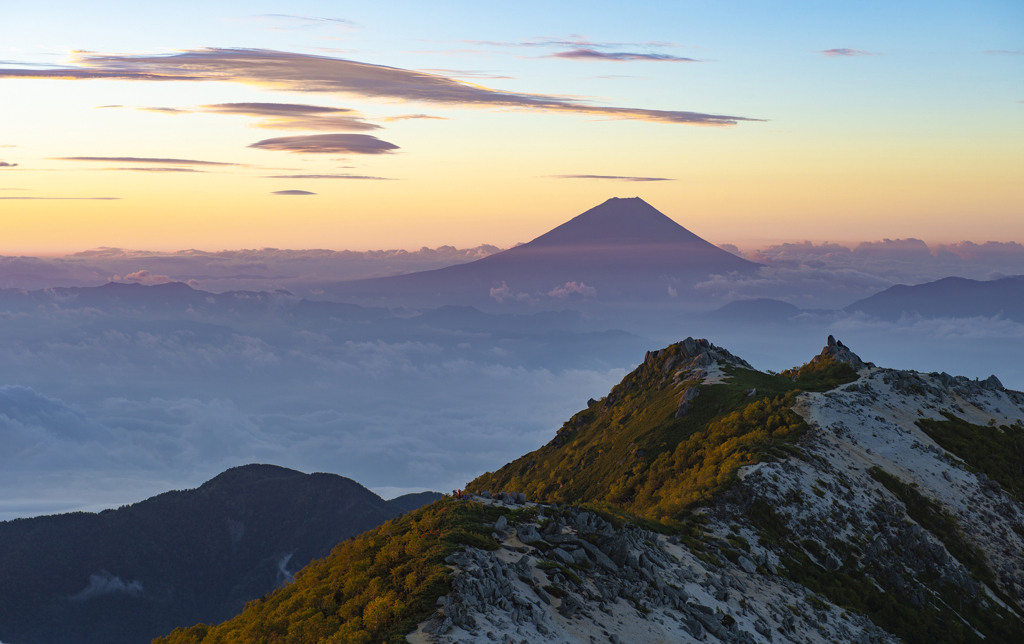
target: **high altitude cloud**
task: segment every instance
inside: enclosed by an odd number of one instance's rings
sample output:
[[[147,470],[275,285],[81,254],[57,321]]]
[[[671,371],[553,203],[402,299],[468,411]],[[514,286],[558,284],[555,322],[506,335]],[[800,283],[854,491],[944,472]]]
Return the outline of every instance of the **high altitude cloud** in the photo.
[[[285,190],[281,191],[276,191],[270,194],[282,196],[307,196],[316,195],[317,193],[301,190]]]
[[[123,171],[138,172],[161,173],[206,173],[206,170],[198,170],[193,168],[183,167],[110,167],[101,169],[104,171]]]
[[[589,48],[578,48],[552,54],[547,57],[575,60],[602,60],[622,62],[631,61],[683,62],[700,62],[696,59],[662,54],[623,52],[604,52]]]
[[[351,20],[339,18],[294,15],[290,14],[265,14],[250,17],[253,19],[262,20],[269,20],[288,25],[277,29],[286,28],[296,29],[307,28],[326,24],[329,25],[337,25],[354,26],[356,23]]]
[[[817,52],[827,57],[847,57],[870,56],[877,56],[878,54],[856,49],[844,48],[835,48]]]
[[[98,200],[102,201],[115,200],[120,200],[120,197],[0,197],[0,200]]]
[[[190,165],[211,166],[237,166],[237,163],[217,162],[187,159],[161,158],[115,157],[75,156],[77,157],[53,157],[54,160],[72,161],[95,162],[132,163],[166,165],[181,165],[186,166]]]
[[[326,134],[322,135],[294,136],[267,139],[253,144],[247,147],[267,150],[300,153],[383,154],[399,149],[398,146],[369,135],[357,134]]]
[[[136,110],[176,115],[182,114],[207,113],[248,116],[266,119],[256,124],[256,127],[268,129],[285,129],[333,131],[360,131],[382,129],[379,125],[367,122],[361,113],[352,109],[300,104],[280,103],[246,102],[202,105],[194,108],[152,107],[137,107]],[[100,107],[124,107],[118,105]]]
[[[65,79],[69,80],[102,79],[149,81],[207,81],[255,84],[276,90],[334,93],[356,96],[369,100],[408,101],[465,107],[519,109],[534,111],[602,115],[610,118],[704,125],[734,125],[741,121],[758,121],[747,117],[669,110],[655,110],[596,105],[585,100],[549,95],[500,91],[434,74],[335,58],[269,50],[205,48],[160,56],[79,53],[71,66],[58,69],[19,68],[0,68],[0,78]]]
[[[268,129],[281,129],[349,131],[362,131],[380,129],[381,126],[365,121],[361,113],[351,109],[298,104],[266,103],[227,103],[201,106],[198,111],[212,113],[241,115],[266,118],[256,126]]]
[[[424,114],[410,114],[408,115],[400,115],[388,117],[383,117],[381,120],[389,122],[395,122],[407,120],[449,120],[448,118]]]
[[[347,174],[298,174],[294,175],[277,175],[264,177],[274,179],[332,179],[355,180],[393,180],[388,178],[372,176]]]
[[[634,182],[645,182],[672,181],[675,179],[656,177],[617,176],[611,175],[598,175],[576,174],[568,175],[552,175],[547,178],[562,179],[580,179],[603,180],[612,180]]]

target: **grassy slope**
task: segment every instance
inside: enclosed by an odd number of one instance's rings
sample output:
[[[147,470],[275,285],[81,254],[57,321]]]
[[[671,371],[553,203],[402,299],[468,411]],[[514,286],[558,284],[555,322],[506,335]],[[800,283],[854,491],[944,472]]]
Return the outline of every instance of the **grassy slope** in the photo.
[[[248,604],[242,614],[218,626],[198,625],[173,631],[170,635],[154,640],[154,644],[302,644],[312,642],[347,644],[399,643],[435,610],[435,599],[450,591],[450,571],[442,560],[461,545],[494,550],[499,547],[486,523],[495,521],[502,511],[475,503],[459,502],[446,498],[337,545],[327,558],[313,561],[296,576],[296,581]]]
[[[833,381],[848,382],[857,377],[848,366],[832,362],[794,371],[789,378],[726,365],[725,369],[732,377],[727,384],[702,385],[695,382],[675,382],[672,371],[663,373],[664,363],[679,352],[680,344],[669,346],[655,360],[641,365],[613,388],[608,397],[571,417],[549,444],[506,465],[496,472],[484,474],[468,485],[469,490],[520,491],[536,501],[608,504],[654,520],[673,522],[689,507],[709,500],[732,480],[738,468],[789,449],[788,443],[807,429],[803,421],[790,410],[797,389],[816,390]],[[697,387],[701,394],[691,401],[691,412],[683,418],[675,418],[680,394],[689,387]],[[756,397],[747,397],[748,389],[757,389]]]
[[[1019,425],[995,427],[975,425],[948,413],[944,413],[946,420],[921,419],[916,424],[943,448],[961,458],[970,466],[982,472],[999,484],[1018,499],[1024,499],[1024,427]]]

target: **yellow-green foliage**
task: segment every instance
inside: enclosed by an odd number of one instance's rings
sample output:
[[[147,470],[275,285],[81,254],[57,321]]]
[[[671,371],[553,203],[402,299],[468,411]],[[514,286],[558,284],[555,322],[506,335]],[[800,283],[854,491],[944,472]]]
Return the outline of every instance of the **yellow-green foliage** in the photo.
[[[336,546],[326,559],[313,561],[297,575],[295,582],[249,604],[236,618],[217,626],[197,625],[154,640],[154,644],[375,644],[406,642],[404,637],[433,612],[436,598],[450,591],[450,572],[442,560],[461,544],[491,549],[498,547],[484,523],[496,521],[499,511],[479,504],[445,498]]]
[[[856,371],[847,363],[838,361],[833,356],[819,356],[817,361],[808,363],[799,368],[785,370],[779,375],[793,380],[803,391],[825,391],[834,388],[839,385],[852,382],[858,378]]]
[[[710,499],[720,489],[732,481],[739,467],[758,462],[763,455],[770,453],[777,442],[798,436],[807,428],[802,419],[791,411],[793,394],[753,402],[743,409],[716,419],[678,444],[674,450],[662,452],[648,468],[629,473],[613,484],[605,500],[653,518],[662,519],[675,516],[688,507]]]
[[[591,503],[620,508],[646,518],[671,523],[685,509],[708,499],[733,479],[739,466],[755,462],[797,436],[807,426],[790,410],[798,384],[789,379],[740,368],[725,367],[731,378],[727,384],[703,385],[693,382],[677,382],[671,370],[663,370],[666,361],[679,352],[679,344],[668,347],[658,359],[640,366],[611,391],[608,397],[573,416],[550,444],[468,484],[470,490],[521,491],[529,498],[547,502]],[[675,418],[681,393],[691,386],[699,387],[700,395],[690,401],[690,412],[682,418]],[[750,389],[758,391],[756,397],[747,397]]]

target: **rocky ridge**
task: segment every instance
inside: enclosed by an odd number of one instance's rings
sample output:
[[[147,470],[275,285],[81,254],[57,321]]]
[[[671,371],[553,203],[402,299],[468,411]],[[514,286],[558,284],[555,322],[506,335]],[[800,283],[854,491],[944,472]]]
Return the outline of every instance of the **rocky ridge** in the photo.
[[[410,641],[452,644],[459,642],[576,642],[649,643],[670,641],[767,642],[779,641],[876,643],[897,641],[863,617],[829,605],[807,589],[767,571],[776,569],[777,559],[768,552],[739,557],[736,566],[726,569],[701,560],[678,539],[633,526],[615,527],[599,515],[576,508],[528,504],[540,512],[535,521],[509,525],[503,515],[494,526],[503,549],[493,552],[470,548],[447,557],[454,571],[453,593],[439,599],[437,613],[409,637]],[[485,492],[471,500],[516,510],[509,495],[493,496]],[[814,616],[810,621],[797,615]]]
[[[494,529],[503,546],[498,552],[467,550],[448,559],[456,572],[452,595],[440,600],[438,611],[410,640],[424,642],[653,642],[668,641],[749,642],[1018,641],[1024,633],[1024,507],[1017,492],[986,474],[984,466],[941,447],[927,430],[931,423],[958,423],[1008,436],[1024,433],[1024,394],[1004,389],[996,376],[980,381],[944,374],[877,368],[831,337],[815,363],[830,358],[857,368],[857,380],[826,391],[800,393],[793,409],[810,427],[787,458],[772,458],[739,469],[737,481],[714,500],[695,509],[686,525],[700,525],[697,539],[673,536],[630,524],[617,528],[594,512],[572,506],[535,504],[537,519]],[[705,341],[686,340],[678,352],[648,352],[644,364],[676,382],[692,383],[680,396],[680,409],[700,399],[685,392],[731,379],[723,365],[750,366]],[[475,501],[512,508],[522,505],[521,494],[484,495]]]

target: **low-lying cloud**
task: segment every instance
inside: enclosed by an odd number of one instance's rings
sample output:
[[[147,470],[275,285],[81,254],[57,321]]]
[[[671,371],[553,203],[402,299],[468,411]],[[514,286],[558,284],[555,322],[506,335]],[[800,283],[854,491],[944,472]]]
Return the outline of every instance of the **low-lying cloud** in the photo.
[[[126,582],[121,578],[106,571],[101,571],[90,576],[88,585],[80,592],[69,598],[73,601],[85,601],[95,597],[116,594],[136,595],[142,593],[143,589],[142,582],[137,580],[130,582]]]
[[[500,91],[435,74],[330,57],[269,50],[203,48],[161,56],[77,53],[71,66],[57,69],[22,68],[0,68],[0,78],[22,78],[76,80],[100,79],[146,81],[206,81],[256,84],[269,89],[288,91],[332,93],[354,96],[367,100],[404,101],[466,107],[600,115],[612,119],[645,120],[655,122],[721,126],[762,120],[748,117],[673,110],[658,110],[597,105],[589,101],[560,96]]]
[[[582,282],[571,281],[563,285],[557,286],[547,293],[549,296],[561,299],[574,295],[580,295],[586,297],[595,297],[597,293],[596,289],[588,286]]]
[[[18,167],[19,164],[0,161],[0,168],[5,168]]]
[[[325,134],[321,135],[290,136],[268,139],[252,144],[247,147],[266,150],[308,154],[359,154],[374,155],[391,153],[398,149],[398,146],[370,135],[358,134]]]
[[[317,194],[313,192],[302,190],[283,190],[273,192],[270,194],[281,196],[313,196]]]

